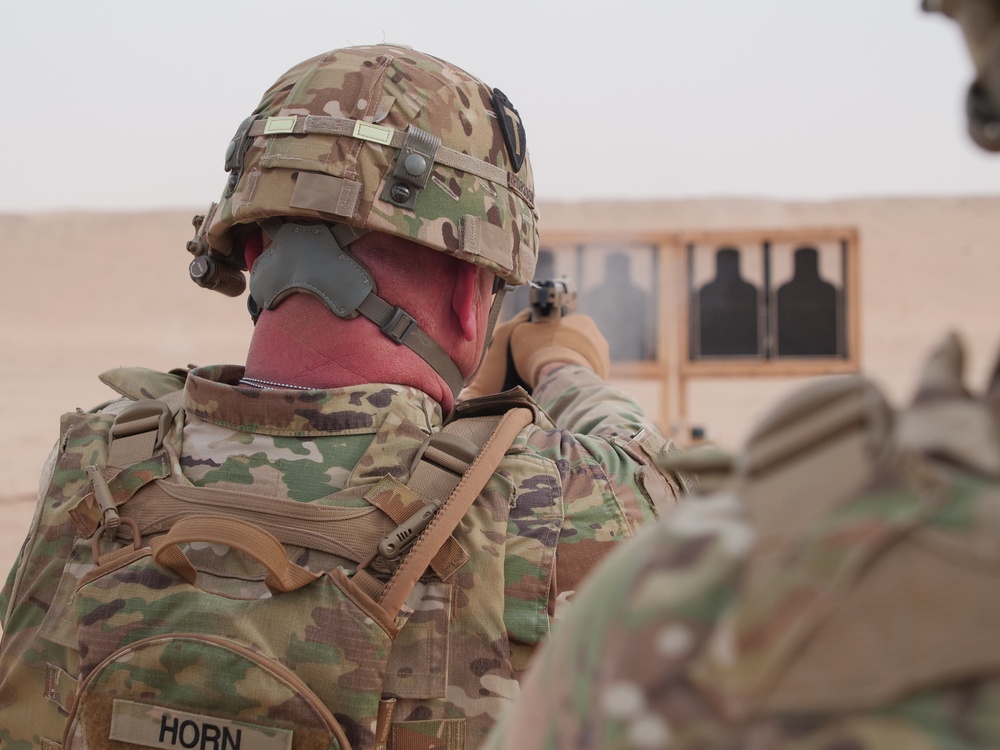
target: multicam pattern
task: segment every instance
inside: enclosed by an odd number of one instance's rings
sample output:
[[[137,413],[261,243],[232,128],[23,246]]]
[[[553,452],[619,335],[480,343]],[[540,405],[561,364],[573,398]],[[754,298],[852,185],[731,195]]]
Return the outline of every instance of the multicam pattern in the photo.
[[[411,211],[380,199],[393,171],[397,149],[345,135],[311,134],[261,135],[251,139],[236,192],[222,200],[208,231],[208,241],[217,251],[241,261],[241,244],[231,227],[271,216],[311,218],[343,223],[407,238],[489,269],[516,285],[531,281],[538,251],[531,165],[526,158],[519,171],[513,169],[492,101],[493,89],[453,65],[408,48],[380,45],[335,50],[295,65],[266,92],[253,114],[262,120],[274,116],[319,116],[361,121],[402,133],[411,125],[440,138],[443,146],[499,168],[503,179],[496,182],[437,162],[426,187],[421,190]],[[316,191],[334,203],[342,191],[360,191],[357,207],[316,210],[317,200],[303,201],[296,192],[297,183],[308,178],[320,186]]]
[[[518,692],[517,674],[539,641],[548,635],[557,606],[569,599],[581,579],[607,553],[654,516],[647,480],[639,476],[654,452],[670,450],[632,401],[611,389],[584,367],[552,368],[535,392],[540,404],[565,430],[531,426],[520,434],[499,469],[454,535],[470,558],[448,581],[421,583],[408,602],[409,618],[386,660],[384,641],[375,649],[386,673],[385,694],[395,699],[392,734],[400,740],[447,734],[475,747]],[[428,433],[441,429],[439,405],[417,390],[393,385],[372,385],[328,391],[263,390],[234,386],[243,369],[216,366],[195,371],[186,379],[184,408],[164,442],[173,481],[308,504],[367,508],[364,498],[387,474],[405,483],[414,455]],[[60,739],[72,695],[72,680],[49,682],[50,695],[62,684],[63,709],[44,697],[50,663],[75,676],[79,665],[70,593],[93,567],[88,538],[98,522],[83,467],[106,460],[109,413],[69,417],[66,443],[59,446],[56,471],[37,527],[0,601],[6,614],[0,678],[0,736],[4,748],[39,748],[43,738]],[[133,642],[147,633],[147,608],[120,607],[103,597],[119,595],[101,587],[119,572],[84,585],[78,600],[83,638],[97,645],[82,656],[85,670],[117,644]],[[365,707],[338,709],[338,719],[355,747],[371,747],[374,728],[370,699]],[[316,607],[293,630],[284,625],[283,637],[329,649],[344,646],[317,636],[334,631]],[[326,570],[335,557],[291,549],[297,563]],[[202,632],[217,632],[233,616],[204,622]],[[215,548],[205,544],[197,564],[210,567]],[[131,580],[148,579],[152,573],[129,577],[139,568],[123,568],[120,575]],[[337,682],[372,696],[351,682],[351,672]],[[175,584],[156,590],[168,600]],[[114,679],[115,666],[96,680]],[[645,430],[641,444],[630,437]],[[247,579],[247,592],[260,585]],[[337,660],[360,663],[360,656]],[[129,564],[145,569],[144,559]]]
[[[765,575],[752,570],[765,530],[773,542],[780,530],[756,528],[750,520],[755,508],[743,495],[751,477],[738,478],[737,492],[695,497],[621,549],[595,572],[526,678],[520,700],[485,744],[490,748],[713,748],[878,749],[983,748],[1000,746],[1000,654],[995,635],[1000,619],[1000,472],[985,466],[984,450],[1000,458],[997,406],[1000,380],[982,401],[969,397],[961,381],[961,354],[955,340],[948,340],[927,366],[915,404],[898,416],[894,442],[873,467],[863,489],[844,500],[800,536],[786,541],[789,554]],[[809,497],[781,496],[789,518]]]
[[[114,696],[127,695],[148,703],[154,726],[163,721],[165,699],[157,702],[157,696],[169,696],[169,708],[194,712],[207,710],[216,716],[262,728],[288,721],[302,747],[329,747],[335,738],[342,747],[344,738],[354,747],[367,747],[363,729],[374,725],[393,634],[352,601],[358,594],[340,570],[294,592],[280,594],[280,618],[273,615],[277,608],[269,598],[249,600],[215,596],[189,584],[156,564],[148,554],[126,565],[110,564],[106,572],[81,586],[74,605],[80,623],[79,642],[85,645],[80,672],[87,677],[70,726],[71,748],[105,747],[99,730],[109,725]],[[312,688],[312,695],[303,695],[295,683],[296,676]],[[342,727],[336,716],[353,718]],[[182,628],[184,637],[172,635]],[[286,665],[294,664],[294,676]]]
[[[3,614],[3,646],[0,652],[0,746],[8,750],[32,750],[45,737],[59,740],[66,717],[56,701],[39,698],[52,691],[60,673],[49,666],[57,665],[65,675],[76,673],[79,660],[75,648],[66,647],[67,642],[76,642],[72,627],[62,627],[62,618],[69,606],[76,579],[92,566],[89,544],[74,543],[88,531],[80,527],[86,516],[71,513],[90,490],[86,466],[106,461],[107,437],[114,414],[68,414],[62,418],[60,439],[51,457],[51,480],[43,484],[44,502],[40,502],[17,564],[10,573],[0,601],[0,610]],[[88,528],[92,534],[96,523]]]

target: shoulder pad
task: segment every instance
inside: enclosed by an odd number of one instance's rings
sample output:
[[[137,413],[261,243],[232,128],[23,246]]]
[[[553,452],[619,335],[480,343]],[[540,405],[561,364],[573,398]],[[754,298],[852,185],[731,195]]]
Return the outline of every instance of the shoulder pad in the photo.
[[[122,395],[132,400],[149,399],[156,399],[183,388],[187,373],[187,369],[176,369],[166,373],[139,367],[119,367],[102,373],[98,378],[104,383]]]
[[[512,409],[518,407],[527,408],[532,411],[534,424],[547,429],[554,429],[554,422],[523,388],[517,386],[507,391],[458,402],[448,419],[447,423],[466,418],[504,414]]]

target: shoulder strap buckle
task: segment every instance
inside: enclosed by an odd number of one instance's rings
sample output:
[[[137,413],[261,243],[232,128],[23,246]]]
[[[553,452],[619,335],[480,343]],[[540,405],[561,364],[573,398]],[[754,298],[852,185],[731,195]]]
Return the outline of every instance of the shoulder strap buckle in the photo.
[[[459,478],[465,474],[479,453],[479,446],[470,440],[460,435],[442,431],[428,436],[418,451],[411,466],[410,477],[415,474],[422,461],[449,472]],[[395,560],[405,551],[425,528],[451,491],[455,483],[450,481],[446,484],[440,484],[437,488],[441,493],[441,497],[430,498],[428,503],[399,525],[378,544],[378,555],[387,560]]]
[[[479,451],[479,446],[470,440],[457,434],[442,431],[429,436],[418,450],[410,468],[411,477],[422,459],[459,475],[463,474],[474,460]]]
[[[159,449],[173,419],[173,414],[169,406],[161,400],[145,399],[126,406],[116,417],[111,429],[109,447],[108,466],[123,467],[151,457]]]

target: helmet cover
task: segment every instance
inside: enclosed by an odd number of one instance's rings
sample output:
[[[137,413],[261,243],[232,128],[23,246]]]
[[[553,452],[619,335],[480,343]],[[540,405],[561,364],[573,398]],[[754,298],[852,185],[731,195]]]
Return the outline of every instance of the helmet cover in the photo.
[[[231,177],[220,203],[207,218],[205,236],[210,254],[245,270],[242,227],[273,217],[319,220],[403,237],[477,265],[518,286],[532,279],[538,246],[532,172],[519,116],[505,95],[449,63],[404,47],[376,45],[334,50],[296,65],[267,90],[252,116],[245,120],[231,143],[226,162]]]

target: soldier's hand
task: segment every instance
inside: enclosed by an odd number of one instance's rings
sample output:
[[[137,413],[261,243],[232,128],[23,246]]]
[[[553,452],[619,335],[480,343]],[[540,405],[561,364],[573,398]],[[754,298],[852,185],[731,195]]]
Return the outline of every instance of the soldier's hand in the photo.
[[[593,319],[583,314],[572,314],[550,322],[525,323],[514,326],[510,334],[510,349],[517,372],[523,381],[533,388],[537,384],[540,371],[546,365],[556,363],[570,363],[582,365],[593,370],[603,379],[607,379],[610,372],[609,346]]]
[[[508,379],[508,353],[511,334],[515,327],[528,324],[531,310],[524,310],[509,321],[499,325],[494,330],[493,339],[479,370],[470,382],[459,395],[459,401],[501,392]]]

